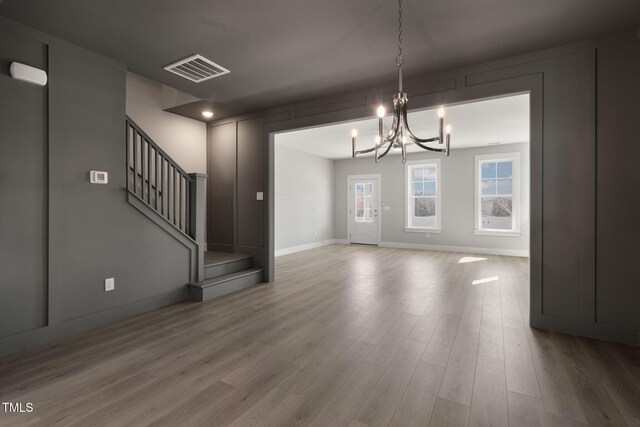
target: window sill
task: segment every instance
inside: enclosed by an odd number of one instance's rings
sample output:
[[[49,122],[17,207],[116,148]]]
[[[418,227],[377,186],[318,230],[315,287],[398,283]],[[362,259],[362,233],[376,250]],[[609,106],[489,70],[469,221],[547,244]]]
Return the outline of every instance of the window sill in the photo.
[[[522,233],[520,231],[504,230],[481,230],[475,229],[477,230],[474,230],[475,235],[497,236],[510,237],[516,237],[521,236]]]
[[[437,228],[413,228],[405,227],[404,230],[406,232],[419,233],[423,233],[438,234],[442,232],[442,230]]]

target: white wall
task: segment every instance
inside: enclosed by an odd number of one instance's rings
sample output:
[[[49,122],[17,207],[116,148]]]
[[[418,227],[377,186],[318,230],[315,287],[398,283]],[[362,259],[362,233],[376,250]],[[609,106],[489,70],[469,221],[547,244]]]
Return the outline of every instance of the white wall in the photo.
[[[167,100],[167,91],[164,85],[129,72],[126,81],[126,114],[135,122],[173,159],[186,171],[190,173],[206,173],[206,123],[163,111],[163,107]],[[171,92],[172,99],[180,96],[174,88]],[[191,95],[184,94],[182,98],[187,99]]]
[[[292,248],[311,246],[320,242],[333,239],[334,231],[333,227],[334,211],[334,164],[332,160],[302,152],[276,143],[275,148],[275,246],[276,254],[285,253]]]
[[[354,174],[366,174],[377,173],[381,174],[381,199],[391,210],[380,212],[381,224],[381,240],[383,245],[417,246],[426,245],[468,248],[486,249],[488,253],[497,253],[527,255],[529,247],[529,146],[525,143],[452,150],[451,157],[445,157],[437,153],[424,152],[408,155],[408,160],[414,160],[430,158],[441,158],[442,197],[442,230],[440,234],[421,232],[405,232],[405,167],[399,156],[395,155],[386,157],[376,164],[371,157],[341,160],[336,160],[334,166],[334,196],[335,210],[334,227],[336,239],[347,239],[347,176]],[[474,235],[474,222],[475,156],[481,154],[509,153],[520,152],[521,178],[521,236],[494,236]]]

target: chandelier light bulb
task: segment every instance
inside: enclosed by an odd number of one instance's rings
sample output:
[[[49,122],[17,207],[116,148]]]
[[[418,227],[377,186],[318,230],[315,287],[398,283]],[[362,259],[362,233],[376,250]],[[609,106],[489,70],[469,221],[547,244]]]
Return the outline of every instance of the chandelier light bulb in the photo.
[[[376,144],[378,144],[382,141],[381,140],[380,136],[376,136],[375,139]]]
[[[357,129],[353,128],[355,129],[352,129],[351,134],[353,138],[357,137],[358,133]]]
[[[437,111],[437,114],[439,118],[444,118],[445,114],[445,111],[444,106],[440,106]]]
[[[379,118],[383,118],[385,115],[386,111],[383,105],[380,105],[377,110],[377,114]]]
[[[445,129],[445,133],[448,134],[450,134],[452,130],[452,126],[450,125],[446,125]]]

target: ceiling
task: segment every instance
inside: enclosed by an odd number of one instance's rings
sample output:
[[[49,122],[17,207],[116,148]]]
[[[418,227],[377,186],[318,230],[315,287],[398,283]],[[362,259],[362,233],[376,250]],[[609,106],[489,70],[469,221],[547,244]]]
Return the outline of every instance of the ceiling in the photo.
[[[0,14],[122,62],[133,72],[184,91],[209,102],[219,118],[235,113],[249,111],[389,82],[395,78],[395,61],[397,45],[397,2],[393,0],[77,0],[0,0]],[[405,0],[404,42],[406,63],[405,76],[410,77],[526,52],[636,27],[640,21],[640,0]],[[199,53],[230,70],[230,74],[196,84],[165,71],[161,67],[195,53]]]
[[[457,149],[502,144],[529,142],[529,94],[512,96],[479,101],[447,107],[445,121],[453,127],[451,138],[451,149]],[[275,143],[319,156],[334,159],[351,158],[351,131],[354,127],[358,130],[357,149],[365,149],[373,146],[377,133],[377,118],[369,119],[277,134],[275,139]],[[435,109],[408,112],[408,122],[415,135],[423,138],[437,136],[438,132],[437,114]],[[408,144],[407,152],[424,152],[414,144]],[[390,129],[391,117],[385,117],[385,130]]]

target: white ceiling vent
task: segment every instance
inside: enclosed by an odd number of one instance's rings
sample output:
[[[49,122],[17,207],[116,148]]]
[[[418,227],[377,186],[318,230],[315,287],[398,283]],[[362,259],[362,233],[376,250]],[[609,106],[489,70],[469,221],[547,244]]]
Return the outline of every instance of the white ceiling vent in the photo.
[[[230,73],[230,71],[207,59],[200,55],[196,54],[171,64],[164,67],[164,69],[194,82],[198,83],[219,76]]]

